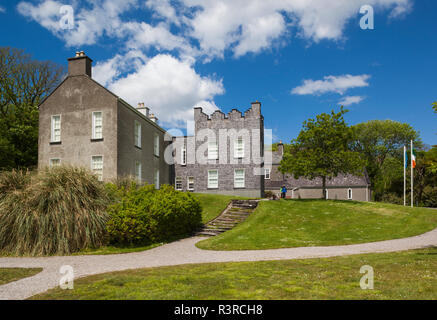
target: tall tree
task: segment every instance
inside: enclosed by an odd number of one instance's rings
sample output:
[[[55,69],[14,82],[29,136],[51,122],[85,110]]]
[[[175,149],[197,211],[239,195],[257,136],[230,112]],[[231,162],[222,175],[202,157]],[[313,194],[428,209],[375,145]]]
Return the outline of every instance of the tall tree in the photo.
[[[64,73],[64,68],[48,61],[38,61],[33,59],[22,50],[6,47],[0,47],[0,151],[2,154],[0,157],[0,168],[23,167],[28,167],[36,165],[37,159],[38,123],[38,105],[44,98],[48,96],[61,80]]]
[[[322,177],[323,198],[326,198],[326,182],[327,178],[335,177],[340,173],[348,173],[361,175],[363,172],[364,162],[360,157],[359,153],[351,150],[350,147],[353,140],[353,131],[345,122],[343,116],[348,111],[341,108],[340,112],[336,113],[333,110],[330,114],[324,113],[319,115],[314,119],[310,119],[304,122],[302,130],[297,138],[291,141],[289,148],[290,152],[285,153],[280,165],[279,170],[283,173],[290,173],[296,178],[303,176],[310,179]]]
[[[432,106],[434,110],[435,113],[437,113],[437,102],[433,102]]]

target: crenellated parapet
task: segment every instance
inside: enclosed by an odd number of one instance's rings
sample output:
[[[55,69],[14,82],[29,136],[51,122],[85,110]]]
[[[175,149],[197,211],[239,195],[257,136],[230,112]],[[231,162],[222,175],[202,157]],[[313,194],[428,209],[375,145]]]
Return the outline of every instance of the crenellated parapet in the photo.
[[[219,110],[214,111],[210,116],[204,113],[202,108],[198,107],[194,108],[194,122],[212,121],[237,120],[247,118],[262,119],[261,110],[261,103],[257,101],[252,103],[249,109],[243,113],[236,109],[232,109],[229,113],[226,114]]]

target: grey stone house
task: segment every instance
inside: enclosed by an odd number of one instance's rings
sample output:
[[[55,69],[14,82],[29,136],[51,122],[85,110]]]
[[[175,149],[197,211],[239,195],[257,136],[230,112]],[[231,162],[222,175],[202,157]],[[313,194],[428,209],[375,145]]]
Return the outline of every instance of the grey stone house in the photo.
[[[39,106],[38,168],[66,164],[88,168],[96,174],[100,180],[109,181],[121,176],[134,176],[140,181],[157,185],[173,183],[170,170],[164,159],[164,151],[169,142],[164,141],[165,130],[156,123],[157,119],[152,115],[148,113],[148,109],[141,105],[136,109],[92,79],[92,60],[82,52],[78,52],[75,57],[68,59],[68,75],[64,80]]]
[[[279,195],[281,186],[286,186],[287,190],[287,198],[296,199],[314,199],[323,197],[322,186],[322,179],[318,178],[313,180],[302,178],[296,179],[290,175],[279,172],[278,168],[284,152],[284,147],[282,143],[278,143],[278,150],[272,153],[272,163],[269,169],[266,164],[265,185],[265,189]],[[371,183],[366,171],[364,171],[362,176],[358,176],[349,174],[341,174],[331,179],[327,179],[326,184],[326,195],[327,199],[344,200],[371,201]]]
[[[144,183],[155,184],[156,188],[163,184],[173,184],[177,190],[204,193],[210,193],[256,197],[263,197],[266,189],[277,194],[282,185],[287,186],[289,198],[319,198],[323,195],[320,180],[294,179],[277,171],[283,155],[283,144],[279,145],[279,151],[264,154],[264,118],[261,112],[261,103],[256,100],[244,114],[235,109],[226,114],[216,110],[212,115],[205,114],[201,108],[194,108],[194,136],[172,137],[157,123],[157,119],[141,102],[136,109],[92,79],[92,60],[82,52],[78,52],[75,57],[68,59],[68,76],[39,106],[38,168],[63,164],[88,168],[103,181],[110,181],[122,176],[132,176]],[[365,176],[341,175],[327,182],[328,198],[368,201],[371,195],[369,178]]]

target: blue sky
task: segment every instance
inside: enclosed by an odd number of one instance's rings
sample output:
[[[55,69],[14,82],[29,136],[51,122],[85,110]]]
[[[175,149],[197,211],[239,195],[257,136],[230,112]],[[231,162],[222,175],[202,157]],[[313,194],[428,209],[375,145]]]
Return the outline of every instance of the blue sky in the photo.
[[[181,127],[186,119],[190,119],[193,106],[203,106],[207,113],[217,108],[228,113],[233,107],[245,111],[255,99],[261,101],[266,127],[273,130],[274,139],[288,142],[298,135],[303,121],[320,113],[329,111],[345,103],[350,111],[346,116],[347,123],[352,124],[374,119],[390,119],[411,124],[427,144],[437,144],[437,118],[430,106],[437,98],[437,40],[436,36],[437,2],[432,0],[331,0],[300,1],[296,0],[255,0],[250,2],[237,0],[183,0],[179,1],[159,0],[97,0],[91,4],[80,0],[45,1],[0,1],[0,46],[10,46],[24,49],[36,59],[51,60],[63,65],[78,50],[82,50],[94,60],[94,78],[133,105],[142,101],[151,107],[166,128]],[[375,15],[373,30],[361,30],[359,8],[365,4],[372,5]],[[69,29],[62,29],[59,23],[63,16],[60,12],[61,5],[70,5],[74,12],[74,22]]]

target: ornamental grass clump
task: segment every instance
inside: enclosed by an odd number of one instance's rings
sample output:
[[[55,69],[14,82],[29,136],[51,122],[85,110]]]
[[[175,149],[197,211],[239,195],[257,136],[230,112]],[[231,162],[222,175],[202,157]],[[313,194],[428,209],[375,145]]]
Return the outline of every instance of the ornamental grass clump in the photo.
[[[0,251],[14,255],[55,255],[70,254],[86,248],[98,247],[106,243],[106,224],[108,217],[106,210],[109,201],[103,183],[99,182],[96,177],[84,169],[64,166],[55,168],[43,170],[36,174],[16,173],[16,187],[3,181],[15,181],[3,173],[0,179],[0,188],[4,188],[6,192],[0,202]]]

